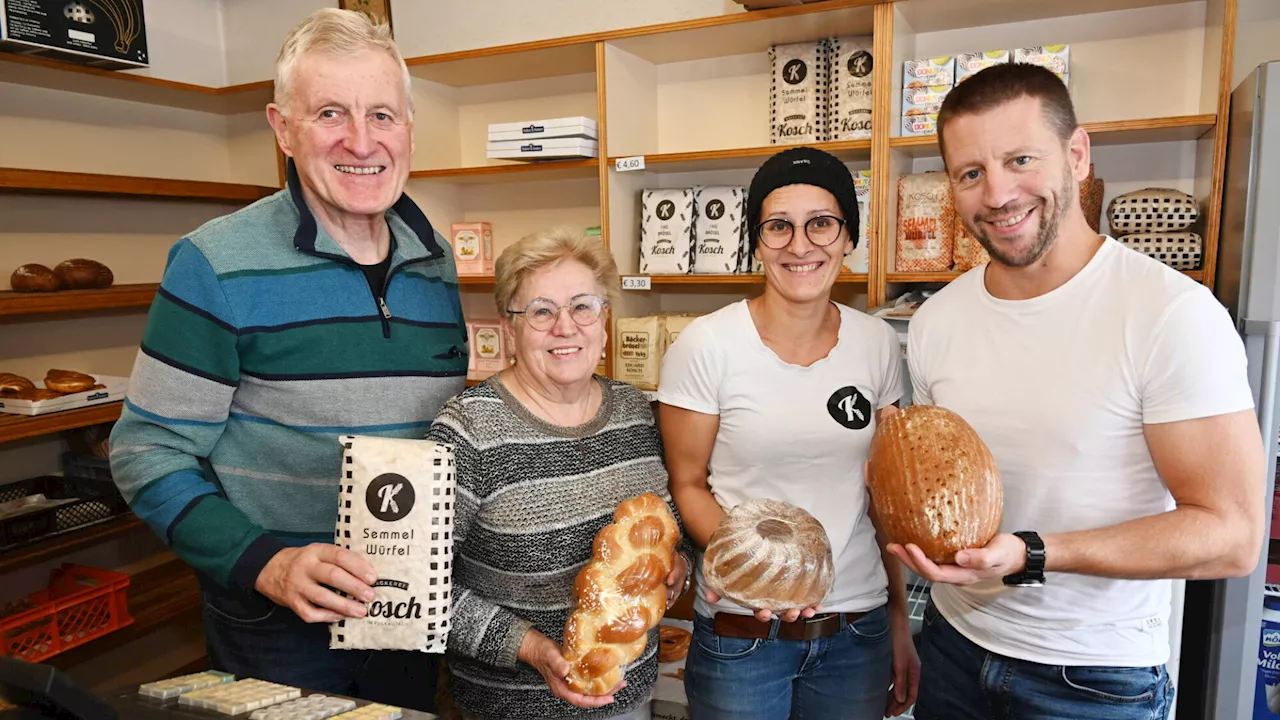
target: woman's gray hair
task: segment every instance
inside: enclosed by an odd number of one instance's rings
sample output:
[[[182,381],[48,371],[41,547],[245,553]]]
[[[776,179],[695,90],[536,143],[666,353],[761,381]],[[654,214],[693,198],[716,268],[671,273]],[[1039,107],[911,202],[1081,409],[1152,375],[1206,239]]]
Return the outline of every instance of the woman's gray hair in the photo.
[[[401,69],[405,94],[409,110],[409,118],[413,119],[413,100],[411,78],[406,64],[386,24],[374,24],[364,13],[334,8],[323,8],[313,13],[293,28],[286,39],[276,60],[274,91],[274,102],[286,117],[290,112],[289,102],[294,71],[299,58],[308,52],[319,51],[338,56],[350,56],[364,51],[379,50],[385,52],[394,59]]]
[[[611,306],[616,306],[620,295],[620,279],[615,260],[600,238],[588,238],[581,231],[568,227],[557,227],[529,234],[504,250],[495,262],[495,284],[494,297],[497,310],[503,318],[511,308],[510,304],[524,282],[531,274],[565,260],[577,261],[591,270],[598,286]]]

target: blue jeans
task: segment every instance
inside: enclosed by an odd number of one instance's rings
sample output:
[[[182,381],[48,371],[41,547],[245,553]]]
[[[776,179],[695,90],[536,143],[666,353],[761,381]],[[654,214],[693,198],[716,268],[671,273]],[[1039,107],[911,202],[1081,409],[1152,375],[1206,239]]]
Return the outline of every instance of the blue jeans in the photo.
[[[685,667],[685,687],[693,720],[761,720],[814,719],[881,720],[884,716],[892,674],[892,650],[887,609],[882,605],[833,635],[815,640],[747,639],[717,636],[712,620],[695,614],[693,637]]]
[[[397,651],[329,650],[329,624],[304,622],[290,609],[276,604],[261,594],[207,589],[204,593],[203,620],[208,656],[212,668],[233,674],[240,678],[256,678],[314,691],[341,695],[431,712],[435,707],[434,698],[440,655]]]
[[[918,645],[922,666],[920,687],[913,715],[916,720],[1054,720],[1163,720],[1168,717],[1174,691],[1165,666],[1137,667],[1077,666],[1046,665],[1007,657],[986,651],[963,636],[941,616],[930,600],[926,608]]]

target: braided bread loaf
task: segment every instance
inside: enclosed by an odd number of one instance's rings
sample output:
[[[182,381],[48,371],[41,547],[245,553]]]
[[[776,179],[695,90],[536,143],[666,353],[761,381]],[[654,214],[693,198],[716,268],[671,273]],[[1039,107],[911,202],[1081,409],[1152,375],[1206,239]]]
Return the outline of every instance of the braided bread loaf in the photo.
[[[574,589],[575,608],[565,625],[563,654],[571,667],[566,683],[577,692],[590,695],[603,695],[618,685],[622,678],[621,666],[639,659],[646,646],[648,631],[658,625],[665,612],[667,592],[665,581],[675,563],[675,548],[680,536],[679,528],[665,501],[653,494],[646,494],[621,502],[615,510],[612,523],[602,528],[595,538],[592,558],[576,577]]]
[[[820,603],[830,591],[834,580],[833,559],[828,536],[820,522],[803,509],[787,503],[770,499],[754,499],[734,507],[721,522],[708,543],[703,562],[704,577],[710,588],[720,595],[752,609],[785,610],[806,608]]]

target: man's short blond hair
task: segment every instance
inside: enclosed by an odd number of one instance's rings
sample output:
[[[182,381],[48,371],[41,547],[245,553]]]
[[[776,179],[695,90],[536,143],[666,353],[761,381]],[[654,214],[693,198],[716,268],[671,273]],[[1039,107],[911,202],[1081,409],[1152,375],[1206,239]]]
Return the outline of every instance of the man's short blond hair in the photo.
[[[405,94],[411,119],[413,115],[413,99],[410,75],[401,53],[392,37],[388,24],[374,24],[364,13],[334,8],[323,8],[311,14],[292,29],[284,42],[276,62],[274,90],[274,102],[286,116],[290,110],[289,102],[293,75],[298,59],[308,52],[317,51],[339,56],[347,56],[366,51],[377,50],[385,52],[394,59],[401,69]]]
[[[524,282],[535,272],[567,260],[579,262],[591,270],[599,289],[611,306],[616,305],[620,294],[620,277],[614,258],[599,237],[587,237],[580,231],[567,227],[558,227],[529,234],[503,251],[495,262],[495,287],[494,296],[496,307],[501,316],[506,317],[508,310],[524,310],[510,306]]]

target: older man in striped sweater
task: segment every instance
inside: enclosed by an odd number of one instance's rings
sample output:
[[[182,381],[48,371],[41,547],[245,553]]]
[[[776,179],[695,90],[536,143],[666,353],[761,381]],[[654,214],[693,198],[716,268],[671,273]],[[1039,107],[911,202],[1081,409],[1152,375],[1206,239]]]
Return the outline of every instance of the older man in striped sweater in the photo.
[[[285,190],[197,229],[172,247],[158,297],[152,307],[122,416],[111,437],[113,476],[135,512],[196,570],[205,592],[205,626],[211,662],[218,669],[313,689],[356,696],[369,653],[328,650],[328,622],[364,615],[374,571],[366,559],[332,544],[343,433],[421,438],[445,400],[463,389],[468,351],[452,253],[404,191],[414,143],[408,71],[385,26],[375,27],[362,14],[326,8],[305,19],[289,36],[277,62],[275,98],[267,113],[289,165]]]

